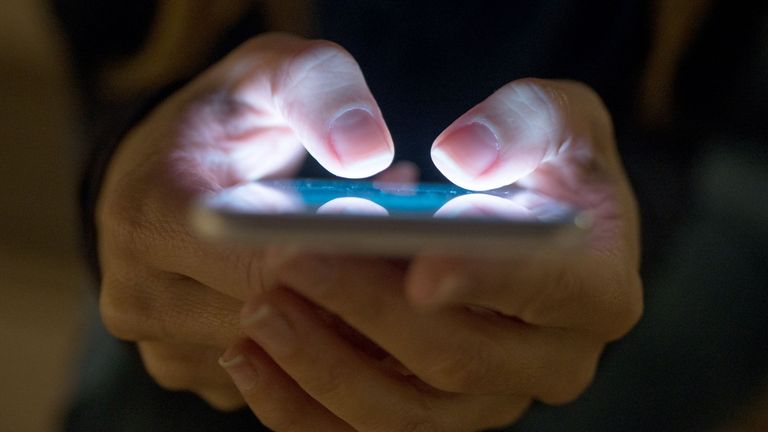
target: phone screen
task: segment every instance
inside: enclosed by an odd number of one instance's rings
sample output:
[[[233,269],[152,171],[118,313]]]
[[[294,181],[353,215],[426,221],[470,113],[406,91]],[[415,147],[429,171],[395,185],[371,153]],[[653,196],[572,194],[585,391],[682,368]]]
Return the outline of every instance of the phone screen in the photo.
[[[535,250],[565,251],[578,247],[589,227],[583,213],[541,195],[516,187],[508,187],[480,193],[467,190],[449,184],[429,183],[410,184],[349,180],[292,179],[286,180],[257,181],[221,191],[204,199],[192,209],[190,223],[199,235],[215,241],[234,242],[251,246],[296,245],[323,250],[399,255],[408,255],[429,248],[448,253],[501,255],[528,254]]]
[[[450,184],[432,183],[387,183],[370,181],[310,179],[290,179],[252,182],[220,193],[208,202],[207,206],[228,212],[283,216],[312,215],[316,217],[383,218],[404,220],[425,219],[480,219],[490,221],[517,221],[560,222],[574,217],[574,210],[558,202],[516,187],[509,187],[481,193],[466,190]]]

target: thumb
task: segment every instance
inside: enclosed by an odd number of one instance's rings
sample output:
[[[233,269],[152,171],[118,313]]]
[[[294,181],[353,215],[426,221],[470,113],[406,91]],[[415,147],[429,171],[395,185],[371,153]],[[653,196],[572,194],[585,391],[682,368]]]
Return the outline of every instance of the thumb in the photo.
[[[576,158],[561,158],[570,161],[588,158],[610,147],[612,132],[607,112],[597,96],[585,86],[574,82],[531,79],[510,82],[456,120],[436,139],[431,152],[433,161],[437,167],[449,180],[462,187],[474,190],[486,190],[508,185],[530,174],[543,163],[576,153]]]
[[[359,66],[349,53],[335,43],[318,40],[310,40],[283,34],[259,37],[233,54],[238,67],[227,66],[227,71],[240,70],[246,71],[231,85],[230,97],[243,102],[257,112],[274,114],[272,121],[286,125],[316,160],[334,175],[353,178],[368,177],[386,168],[392,161],[394,154],[392,139],[377,105],[366,84]]]

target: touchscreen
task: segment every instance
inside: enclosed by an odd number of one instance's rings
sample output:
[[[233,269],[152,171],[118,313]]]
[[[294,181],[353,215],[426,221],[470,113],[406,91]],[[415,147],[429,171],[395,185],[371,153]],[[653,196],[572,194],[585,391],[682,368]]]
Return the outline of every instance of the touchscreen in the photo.
[[[384,183],[371,181],[312,179],[256,181],[223,191],[206,202],[209,207],[230,212],[269,215],[342,215],[350,217],[376,217],[408,219],[441,218],[460,218],[557,222],[573,218],[574,212],[569,207],[537,194],[513,186],[480,193],[466,190],[450,184],[434,183]]]

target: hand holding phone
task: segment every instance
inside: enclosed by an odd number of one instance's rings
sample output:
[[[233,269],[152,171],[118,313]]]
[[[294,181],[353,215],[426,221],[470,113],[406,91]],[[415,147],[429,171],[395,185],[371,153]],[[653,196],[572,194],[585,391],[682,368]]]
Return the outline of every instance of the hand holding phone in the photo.
[[[638,318],[642,300],[639,281],[636,209],[615,148],[609,116],[593,92],[573,82],[532,80],[512,82],[463,115],[437,138],[431,153],[437,166],[454,185],[486,191],[519,181],[544,194],[591,211],[595,221],[578,252],[563,260],[505,254],[521,236],[498,242],[498,261],[472,255],[459,257],[438,253],[461,248],[463,234],[475,245],[503,236],[495,222],[483,223],[477,218],[431,218],[442,209],[444,214],[496,213],[497,205],[465,207],[463,195],[436,207],[425,226],[439,225],[433,244],[420,237],[428,229],[419,224],[417,247],[434,244],[435,254],[418,254],[408,261],[344,256],[276,256],[253,246],[287,238],[255,235],[252,211],[217,209],[215,202],[197,208],[209,235],[240,244],[203,242],[191,233],[186,216],[192,202],[202,194],[258,178],[291,176],[306,151],[332,173],[350,178],[371,176],[388,166],[395,149],[379,109],[352,57],[332,43],[306,41],[283,34],[254,38],[161,105],[125,137],[113,159],[101,192],[97,218],[102,269],[101,312],[108,329],[123,339],[136,341],[146,368],[162,386],[193,391],[220,408],[234,409],[246,402],[266,425],[295,424],[297,412],[308,430],[432,428],[478,430],[510,423],[534,399],[557,404],[571,400],[587,386],[604,343],[622,336]],[[380,218],[393,210],[368,196],[342,196],[324,202],[306,219],[288,214],[270,215],[279,222],[294,218],[313,232],[321,219],[343,234],[353,226],[373,224],[335,248],[364,246],[401,253],[415,246],[393,241],[408,219]],[[403,379],[350,347],[304,306],[310,303],[334,314],[398,360],[414,376]],[[279,191],[271,200],[255,199],[256,207],[294,207],[294,195]],[[228,362],[225,375],[215,361],[228,346]],[[264,290],[268,272],[283,288]],[[390,219],[397,230],[385,231],[380,222]],[[429,314],[414,306],[429,303],[434,308]],[[246,346],[231,342],[247,334]],[[499,224],[510,227],[518,222],[503,219]],[[476,314],[478,306],[493,313]]]

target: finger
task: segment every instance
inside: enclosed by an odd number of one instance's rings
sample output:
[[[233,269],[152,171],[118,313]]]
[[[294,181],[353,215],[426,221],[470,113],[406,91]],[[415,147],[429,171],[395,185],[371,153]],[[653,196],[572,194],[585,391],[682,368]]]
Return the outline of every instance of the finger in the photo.
[[[276,279],[323,308],[330,311],[399,360],[404,366],[433,387],[452,392],[476,393],[506,392],[534,396],[551,403],[569,400],[579,394],[591,381],[602,344],[593,338],[565,331],[532,326],[498,315],[480,315],[461,307],[430,311],[420,310],[409,305],[402,292],[403,274],[393,266],[371,259],[300,256],[289,258],[276,266]]]
[[[221,358],[219,363],[229,375],[250,408],[264,425],[276,431],[341,431],[352,431],[351,427],[329,411],[308,395],[257,345],[252,341],[246,340],[237,343],[228,349]]]
[[[227,411],[231,411],[244,406],[243,398],[228,376],[217,364],[219,350],[201,345],[168,343],[160,342],[139,342],[137,346],[144,365],[150,376],[163,388],[173,391],[192,391],[201,397],[216,409]]]
[[[242,301],[251,293],[261,290],[261,251],[251,247],[206,241],[192,234],[187,224],[187,218],[179,216],[189,210],[176,200],[181,192],[171,183],[161,181],[148,190],[137,204],[131,196],[117,208],[100,212],[101,226],[98,238],[101,269],[107,282],[111,279],[129,278],[137,285],[152,282],[140,280],[135,268],[148,268],[155,269],[150,278],[160,275],[184,275],[234,299]]]
[[[527,404],[527,399],[514,396],[469,396],[440,392],[406,377],[352,348],[313,313],[311,306],[288,290],[278,289],[267,294],[265,298],[254,299],[244,307],[243,316],[244,329],[301,388],[329,410],[358,430],[474,430],[500,423],[502,418],[508,419],[517,417]]]
[[[462,187],[474,190],[485,190],[508,185],[530,174],[542,163],[575,157],[578,166],[587,166],[602,156],[614,155],[610,117],[597,96],[585,86],[574,82],[530,79],[523,79],[506,85],[451,124],[435,141],[432,148],[432,159],[436,166],[449,180]]]
[[[260,345],[281,368],[296,381],[303,390],[335,414],[357,429],[369,430],[375,426],[391,424],[392,420],[386,419],[405,409],[418,398],[416,392],[404,383],[387,376],[373,365],[370,360],[351,350],[339,339],[330,332],[319,331],[325,327],[309,307],[302,304],[295,295],[291,295],[284,290],[276,289],[267,294],[267,299],[251,301],[242,311],[242,322],[245,333]],[[336,353],[336,355],[320,355],[320,353]],[[379,407],[378,413],[373,411],[372,407]],[[402,430],[396,427],[390,430]]]
[[[129,272],[113,271],[105,272],[100,299],[100,310],[104,324],[111,333],[121,339],[133,341],[161,341],[179,343],[198,344],[223,349],[235,339],[239,332],[238,314],[242,303],[188,278],[150,270],[138,271]]]
[[[284,34],[259,37],[237,50],[224,63],[224,74],[230,74],[235,67],[245,71],[241,76],[229,82],[228,97],[244,104],[257,112],[271,112],[290,129],[313,157],[330,172],[339,176],[356,178],[370,176],[384,169],[391,163],[394,153],[392,140],[378,107],[366,84],[359,66],[348,52],[332,42],[305,39]]]
[[[620,338],[638,321],[642,310],[642,301],[639,276],[625,267],[617,257],[588,251],[583,254],[559,258],[545,258],[537,257],[502,260],[483,260],[447,257],[438,255],[423,255],[413,259],[405,289],[414,304],[433,306],[472,305],[484,307],[538,326],[566,328],[585,331],[607,341]]]

